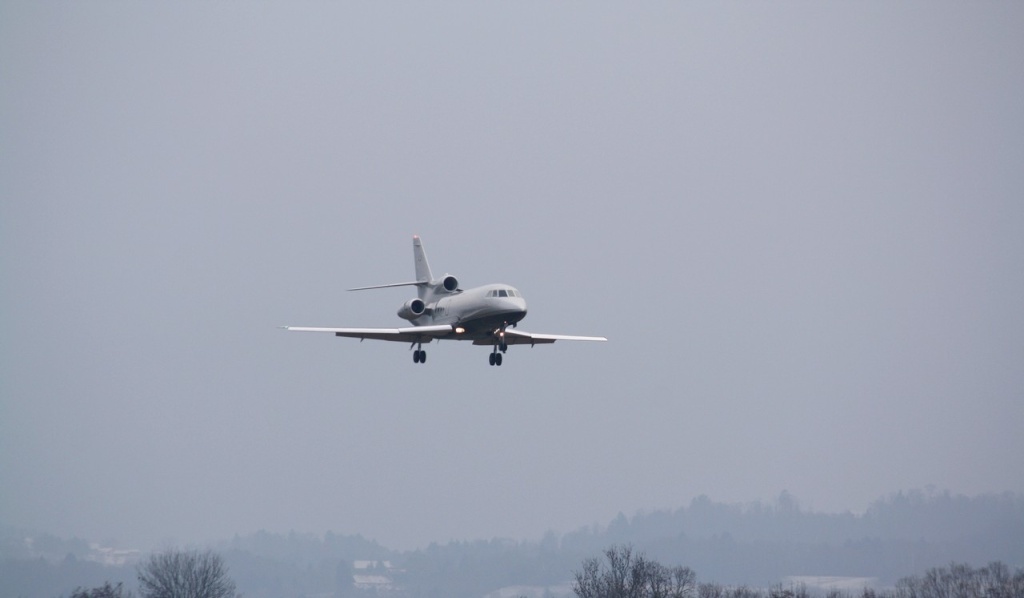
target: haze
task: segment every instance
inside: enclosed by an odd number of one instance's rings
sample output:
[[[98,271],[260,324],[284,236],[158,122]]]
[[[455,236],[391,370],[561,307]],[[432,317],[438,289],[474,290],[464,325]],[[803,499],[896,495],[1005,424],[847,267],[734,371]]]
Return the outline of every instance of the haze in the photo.
[[[730,503],[772,498],[785,489],[810,509],[854,512],[892,491],[932,486],[956,493],[1024,492],[1024,35],[1024,3],[440,3],[63,3],[0,5],[0,523],[140,547],[209,541],[255,530],[358,533],[394,548],[489,537],[536,538],[647,509],[679,507],[701,494]],[[502,368],[488,367],[485,348],[431,343],[429,363],[417,367],[406,346],[283,332],[277,326],[392,326],[408,288],[348,293],[343,289],[412,278],[411,235],[421,234],[435,273],[454,273],[466,287],[498,281],[517,286],[529,303],[525,331],[606,335],[611,341],[510,349]]]

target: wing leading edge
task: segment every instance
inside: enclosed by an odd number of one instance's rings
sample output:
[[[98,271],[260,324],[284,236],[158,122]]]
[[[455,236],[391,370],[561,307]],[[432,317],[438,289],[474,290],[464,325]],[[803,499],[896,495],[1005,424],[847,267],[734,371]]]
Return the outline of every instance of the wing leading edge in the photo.
[[[527,344],[531,345],[542,344],[549,344],[560,340],[569,341],[586,341],[607,342],[607,337],[591,336],[563,335],[533,333],[511,329],[506,329],[504,333],[505,344],[510,345],[520,345]],[[490,345],[495,342],[492,338],[474,340],[474,344],[481,345]]]
[[[340,337],[358,338],[362,340],[368,339],[412,343],[428,343],[434,339],[446,336],[454,331],[452,325],[435,325],[433,326],[420,326],[400,328],[329,328],[307,327],[282,327],[287,330],[309,332],[328,332]]]

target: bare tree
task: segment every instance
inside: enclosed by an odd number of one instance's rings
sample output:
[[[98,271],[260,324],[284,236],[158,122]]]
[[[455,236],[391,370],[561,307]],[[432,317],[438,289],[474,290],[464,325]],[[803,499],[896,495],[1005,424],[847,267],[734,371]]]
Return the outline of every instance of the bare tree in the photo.
[[[997,561],[979,569],[963,564],[952,563],[948,566],[929,569],[922,577],[909,577],[899,580],[896,585],[895,598],[1017,598],[1024,595],[1024,569],[1019,569],[1012,574],[1004,563]]]
[[[712,583],[703,583],[698,585],[697,590],[697,594],[698,598],[724,598],[726,594],[725,589],[721,585]]]
[[[634,555],[632,547],[627,546],[609,548],[604,552],[606,564],[595,558],[587,559],[583,562],[581,570],[574,573],[573,589],[579,598],[689,598],[694,595],[695,585],[695,574],[687,567],[668,567],[647,558],[642,554]]]
[[[102,586],[87,590],[80,587],[75,589],[69,598],[131,598],[131,592],[125,592],[121,582],[114,586],[108,581]]]
[[[138,579],[142,598],[234,598],[236,585],[227,575],[227,569],[220,556],[211,551],[201,552],[191,550],[187,551],[169,551],[152,555],[138,568]]]

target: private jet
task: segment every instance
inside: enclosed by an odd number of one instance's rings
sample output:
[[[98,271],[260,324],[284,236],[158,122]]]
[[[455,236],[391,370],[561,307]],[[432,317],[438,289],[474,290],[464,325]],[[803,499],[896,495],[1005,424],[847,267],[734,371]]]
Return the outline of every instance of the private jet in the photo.
[[[359,328],[283,327],[292,331],[332,333],[339,337],[344,337],[410,343],[414,363],[426,363],[427,353],[421,346],[434,340],[458,340],[471,341],[475,345],[492,346],[489,361],[490,366],[501,366],[504,354],[510,345],[526,345],[549,344],[558,341],[606,341],[606,337],[530,333],[515,329],[527,313],[526,301],[518,289],[506,284],[492,284],[461,290],[457,277],[447,274],[437,280],[433,277],[421,239],[414,235],[413,246],[416,281],[353,288],[348,291],[356,291],[406,286],[416,286],[417,297],[405,301],[396,312],[399,317],[410,322],[413,326],[397,328]]]

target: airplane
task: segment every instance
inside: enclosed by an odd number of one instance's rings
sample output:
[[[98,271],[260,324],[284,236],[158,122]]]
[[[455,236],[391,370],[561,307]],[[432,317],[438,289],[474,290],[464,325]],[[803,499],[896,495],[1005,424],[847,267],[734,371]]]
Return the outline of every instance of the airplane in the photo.
[[[284,326],[285,330],[309,332],[328,332],[340,337],[392,341],[410,343],[414,363],[425,363],[427,356],[421,345],[436,340],[462,340],[493,347],[488,359],[491,366],[501,366],[504,354],[510,345],[524,345],[550,344],[560,340],[573,341],[608,341],[605,337],[529,333],[515,329],[527,313],[526,300],[518,290],[508,284],[491,284],[462,290],[455,275],[446,274],[437,280],[433,277],[422,242],[418,235],[413,235],[413,247],[416,281],[353,288],[347,290],[355,291],[406,286],[417,286],[417,297],[407,300],[399,307],[397,315],[411,323],[412,327],[392,328],[333,328]]]

